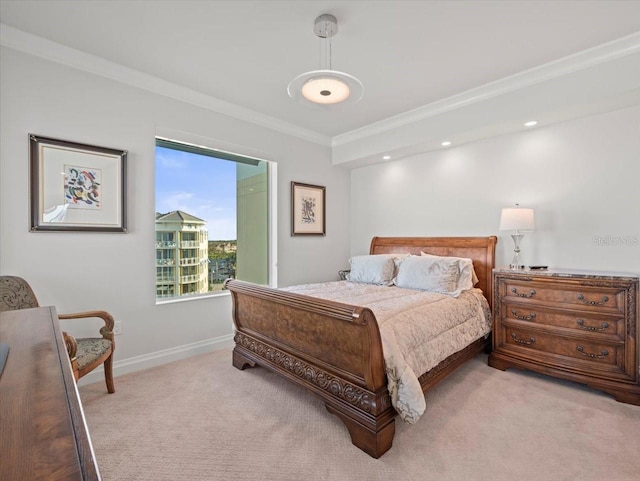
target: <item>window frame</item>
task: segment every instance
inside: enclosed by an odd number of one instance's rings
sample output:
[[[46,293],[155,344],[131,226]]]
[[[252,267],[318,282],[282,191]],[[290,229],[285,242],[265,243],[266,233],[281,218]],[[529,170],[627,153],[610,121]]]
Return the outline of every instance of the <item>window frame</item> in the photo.
[[[164,129],[157,129],[154,139],[154,160],[155,158],[155,148],[158,144],[158,140],[162,141],[162,147],[175,148],[172,146],[186,146],[175,150],[180,150],[193,153],[198,153],[195,149],[204,149],[216,152],[215,157],[225,160],[240,162],[244,159],[252,159],[266,162],[267,172],[267,266],[268,287],[276,287],[278,282],[277,263],[277,162],[269,159],[270,155],[260,152],[248,147],[237,145],[214,139],[202,137],[191,134]],[[226,290],[216,291],[192,295],[163,298],[158,298],[156,285],[155,304],[159,305],[230,296],[230,292]],[[155,218],[155,180],[154,183],[154,213],[151,218]],[[154,286],[156,277],[154,274]],[[193,146],[193,150],[188,149]]]

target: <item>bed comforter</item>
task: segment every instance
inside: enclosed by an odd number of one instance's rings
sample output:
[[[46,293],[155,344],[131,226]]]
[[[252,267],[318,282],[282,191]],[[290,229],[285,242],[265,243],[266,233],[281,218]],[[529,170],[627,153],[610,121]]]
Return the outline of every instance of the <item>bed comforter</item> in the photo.
[[[447,357],[457,352],[481,337],[488,335],[491,329],[491,317],[488,303],[479,289],[466,290],[457,298],[437,293],[343,281],[295,286],[283,289],[288,291],[334,301],[370,308],[375,315],[380,329],[389,390],[393,406],[405,422],[416,423],[426,408],[425,398],[418,377],[434,367]]]

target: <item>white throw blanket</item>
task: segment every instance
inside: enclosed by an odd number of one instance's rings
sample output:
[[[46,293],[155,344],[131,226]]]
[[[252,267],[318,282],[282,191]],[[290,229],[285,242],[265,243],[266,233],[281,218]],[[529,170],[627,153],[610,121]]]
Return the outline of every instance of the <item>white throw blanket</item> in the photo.
[[[339,302],[370,308],[375,315],[380,329],[389,390],[393,406],[405,422],[415,423],[423,413],[426,407],[425,399],[418,377],[434,367],[447,357],[457,352],[481,337],[485,336],[491,331],[491,318],[488,304],[480,289],[473,289],[463,292],[458,298],[436,293],[344,281],[292,286],[283,290]]]

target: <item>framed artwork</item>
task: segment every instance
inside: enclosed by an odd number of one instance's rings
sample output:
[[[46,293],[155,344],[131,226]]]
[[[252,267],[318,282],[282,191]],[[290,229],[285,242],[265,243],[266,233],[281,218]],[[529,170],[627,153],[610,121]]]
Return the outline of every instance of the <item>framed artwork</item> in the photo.
[[[29,134],[30,148],[30,211],[31,220],[30,231],[35,232],[60,231],[127,232],[126,221],[126,165],[127,151],[95,146]]]
[[[306,184],[303,183],[291,182],[292,228],[291,236],[304,235],[326,235],[325,206],[325,187]]]

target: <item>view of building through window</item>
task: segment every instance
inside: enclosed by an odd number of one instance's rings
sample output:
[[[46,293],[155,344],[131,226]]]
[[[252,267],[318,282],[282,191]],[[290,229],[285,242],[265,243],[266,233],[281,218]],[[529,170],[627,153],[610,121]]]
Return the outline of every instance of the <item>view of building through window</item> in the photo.
[[[221,290],[226,278],[236,278],[262,284],[268,284],[268,213],[267,162],[157,138],[156,143],[156,213],[155,217],[156,281],[156,299],[162,299],[196,295]]]

